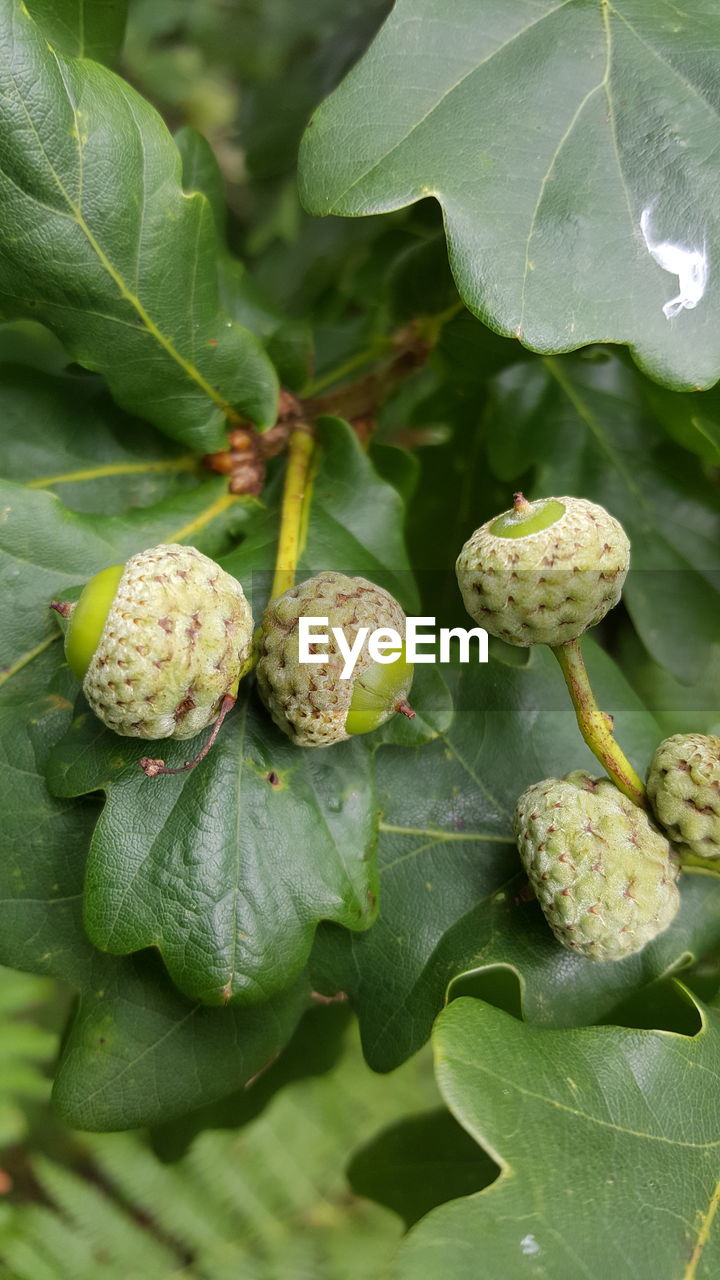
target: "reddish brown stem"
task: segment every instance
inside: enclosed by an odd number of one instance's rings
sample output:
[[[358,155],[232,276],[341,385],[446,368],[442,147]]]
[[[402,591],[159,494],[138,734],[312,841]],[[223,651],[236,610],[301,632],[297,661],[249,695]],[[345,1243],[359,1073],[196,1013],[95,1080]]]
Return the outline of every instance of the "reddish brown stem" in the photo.
[[[173,775],[188,771],[193,768],[205,758],[216,741],[220,729],[225,718],[235,704],[236,698],[228,693],[223,699],[218,717],[214,725],[209,738],[198,754],[191,760],[187,761],[181,766],[173,768],[167,767],[162,759],[155,759],[148,757],[141,758],[139,763],[145,774],[149,778],[161,775]]]
[[[73,603],[65,602],[52,601],[49,607],[57,612],[61,616],[65,618],[69,617],[74,607]]]

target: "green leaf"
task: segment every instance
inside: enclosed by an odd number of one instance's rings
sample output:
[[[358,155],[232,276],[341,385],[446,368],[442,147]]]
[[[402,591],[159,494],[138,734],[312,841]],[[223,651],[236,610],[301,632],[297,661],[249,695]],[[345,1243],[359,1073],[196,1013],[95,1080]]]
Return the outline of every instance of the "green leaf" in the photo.
[[[708,663],[698,679],[691,684],[682,683],[650,657],[632,628],[628,627],[620,632],[617,656],[628,679],[660,725],[665,736],[680,733],[702,733],[720,736],[720,644],[711,645]]]
[[[7,0],[0,11],[0,47],[5,55],[1,73],[10,87],[0,110],[0,135],[4,140],[0,191],[5,205],[0,247],[0,303],[7,314],[40,319],[58,334],[76,361],[103,374],[117,402],[198,450],[221,447],[226,416],[236,420],[240,410],[265,428],[275,420],[277,387],[274,371],[254,337],[224,314],[219,303],[216,267],[218,245],[212,211],[204,195],[186,196],[180,184],[180,155],[159,116],[134,90],[96,63],[61,56],[48,45],[19,0]]]
[[[172,1162],[184,1155],[198,1135],[208,1129],[235,1130],[247,1124],[260,1114],[280,1090],[299,1081],[326,1074],[334,1069],[344,1051],[351,1011],[346,1002],[314,1002],[300,1020],[294,1034],[277,1059],[253,1081],[251,1088],[244,1087],[218,1100],[155,1128],[152,1133],[153,1148],[163,1161]]]
[[[713,1224],[720,1194],[717,1176],[719,1014],[701,1007],[702,1028],[696,1036],[608,1027],[556,1032],[530,1028],[480,1001],[458,1000],[441,1015],[434,1034],[438,1083],[452,1112],[478,1144],[498,1155],[502,1175],[489,1189],[434,1211],[407,1238],[392,1273],[395,1280],[469,1280],[477,1276],[478,1257],[491,1276],[531,1275],[543,1280],[573,1275],[595,1280],[608,1275],[682,1277],[686,1280],[712,1280],[720,1267],[720,1242]]]
[[[250,699],[247,684],[205,766],[175,777],[147,779],[137,763],[149,745],[101,731],[96,719],[83,708],[53,759],[48,777],[55,794],[76,795],[107,788],[107,801],[90,844],[85,883],[85,925],[92,942],[102,950],[122,955],[156,945],[176,985],[189,997],[207,1003],[262,1002],[289,985],[305,966],[319,919],[330,919],[350,929],[367,929],[377,906],[371,853],[376,829],[369,753],[361,742],[340,743],[332,752],[300,751],[272,726],[265,710]],[[167,763],[180,764],[188,755],[187,743],[162,748]]]
[[[114,64],[123,42],[127,12],[127,0],[27,0],[27,6],[33,19],[37,22],[52,45],[63,54],[91,59],[110,65]]]
[[[121,962],[93,951],[82,928],[81,909],[85,855],[99,807],[92,800],[75,803],[51,797],[43,780],[48,752],[65,731],[69,717],[71,681],[54,645],[17,670],[0,686],[0,735],[5,759],[0,775],[0,805],[3,815],[4,851],[0,874],[0,963],[42,975],[57,976],[81,992],[77,1016],[66,1039],[56,1077],[56,1100],[67,1122],[83,1127],[116,1129],[155,1123],[233,1091],[265,1065],[289,1038],[306,1002],[307,988],[302,979],[261,1011],[208,1010],[184,1000],[173,988],[152,956]]]
[[[36,489],[52,490],[73,511],[121,514],[134,507],[150,507],[165,499],[204,488],[206,496],[216,498],[223,492],[221,480],[211,479],[196,456],[153,429],[116,409],[99,377],[55,376],[29,369],[5,367],[0,385],[0,412],[6,428],[0,441],[0,471],[4,477]]]
[[[179,1275],[206,1280],[364,1280],[381,1274],[400,1239],[401,1226],[396,1217],[350,1194],[343,1172],[347,1154],[373,1127],[409,1110],[438,1103],[429,1055],[422,1055],[389,1081],[376,1078],[364,1067],[355,1034],[346,1037],[337,1061],[322,1077],[297,1079],[274,1098],[264,1113],[238,1133],[201,1133],[190,1150],[170,1166],[160,1164],[140,1134],[71,1135],[75,1168],[32,1152],[29,1163],[44,1199],[0,1205],[0,1265],[22,1280],[94,1280],[98,1273],[113,1280],[176,1280]],[[263,1076],[246,1091],[250,1097],[262,1083]]]
[[[557,352],[600,340],[629,343],[637,360],[653,377],[684,389],[711,385],[720,375],[718,299],[710,265],[718,247],[717,167],[708,150],[720,107],[707,53],[720,34],[715,6],[704,0],[686,14],[665,1],[652,8],[632,0],[597,7],[578,0],[523,0],[510,6],[498,0],[399,0],[366,56],[314,115],[300,155],[301,196],[311,213],[355,216],[390,211],[432,195],[442,204],[453,271],[463,300],[490,326],[538,351]]]
[[[408,1228],[434,1208],[458,1197],[472,1194],[495,1180],[499,1171],[493,1159],[485,1153],[446,1110],[438,1109],[400,1121],[384,1130],[354,1155],[348,1169],[348,1176],[354,1191],[392,1209],[402,1217]]]
[[[363,740],[348,741],[328,751],[297,750],[252,698],[251,682],[246,680],[234,712],[209,758],[195,771],[159,780],[145,778],[137,763],[149,745],[105,732],[82,702],[70,732],[54,753],[48,776],[55,794],[71,797],[106,789],[107,801],[90,846],[85,886],[85,923],[94,945],[118,955],[157,945],[174,981],[187,996],[209,1003],[261,1001],[294,981],[306,964],[318,921],[330,920],[352,930],[369,928],[377,908],[374,856],[377,828],[370,753]],[[348,425],[329,419],[322,427],[306,548],[300,564],[306,572],[333,567],[368,573],[406,598],[415,590],[406,565],[401,529],[404,507],[396,491],[376,475]],[[262,515],[247,540],[222,563],[246,585],[259,622],[258,592],[264,588],[275,553],[276,519]],[[447,718],[446,693],[432,684],[431,720]],[[170,743],[163,756],[172,767],[190,755],[185,743]]]
[[[207,140],[193,128],[185,127],[176,132],[175,141],[183,161],[183,187],[187,193],[202,192],[210,202],[219,241],[217,267],[221,304],[229,317],[255,334],[264,345],[284,385],[299,392],[306,383],[312,357],[312,336],[309,324],[303,321],[291,320],[274,304],[252,277],[243,263],[228,252],[226,245],[227,214],[223,176],[211,147]]]
[[[550,1026],[576,1025],[604,1018],[627,995],[706,952],[720,938],[720,879],[707,875],[684,875],[682,910],[670,929],[642,952],[619,963],[596,964],[568,953],[555,941],[537,905],[517,901],[524,882],[511,830],[516,797],[530,783],[583,767],[598,775],[600,768],[582,742],[551,654],[538,646],[526,666],[510,666],[496,659],[486,667],[463,667],[454,690],[455,718],[448,731],[420,750],[381,749],[376,758],[381,813],[379,846],[380,906],[377,922],[367,934],[351,936],[325,925],[319,933],[311,965],[314,985],[321,991],[345,990],[358,1012],[366,1057],[375,1070],[390,1071],[421,1046],[447,996],[463,990],[472,973],[473,991],[508,1004],[508,994],[488,996],[488,986],[497,989],[497,968],[515,973],[521,985],[523,1014],[528,1021]],[[661,734],[609,658],[594,646],[588,644],[588,669],[601,706],[614,714],[619,741],[642,773]]]
[[[501,373],[493,385],[490,458],[494,470],[509,483],[534,466],[533,496],[579,494],[600,503],[622,522],[631,540],[631,569],[623,596],[642,641],[655,659],[687,683],[704,670],[717,632],[718,592],[720,588],[720,512],[716,487],[706,478],[698,458],[668,441],[649,415],[643,398],[644,382],[616,358],[599,353],[599,359],[559,358],[518,365]]]
[[[94,954],[55,1077],[53,1100],[64,1122],[75,1127],[97,1131],[113,1131],[157,1124],[219,1098],[246,1083],[275,1058],[292,1033],[308,999],[307,982],[302,978],[258,1008],[215,1010],[184,999],[168,981],[157,958],[151,954],[120,961]]]

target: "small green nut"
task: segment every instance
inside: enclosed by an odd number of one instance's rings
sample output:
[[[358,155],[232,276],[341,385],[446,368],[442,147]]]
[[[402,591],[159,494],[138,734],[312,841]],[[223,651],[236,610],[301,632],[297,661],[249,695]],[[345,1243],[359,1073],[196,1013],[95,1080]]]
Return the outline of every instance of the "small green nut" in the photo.
[[[679,909],[678,864],[668,841],[654,826],[646,813],[624,796],[609,779],[594,779],[583,771],[573,771],[564,779],[547,779],[528,788],[518,799],[515,817],[515,833],[523,866],[544,914],[556,938],[565,948],[595,961],[615,961],[636,953],[668,927]]]
[[[392,663],[380,663],[371,658],[366,637],[351,676],[342,678],[345,659],[331,629],[341,629],[347,645],[354,645],[360,628],[393,630],[403,637],[406,618],[401,606],[388,592],[365,579],[328,571],[314,576],[271,601],[264,613],[257,671],[258,690],[275,723],[299,746],[322,747],[377,728],[399,711],[411,718],[415,714],[406,702],[414,673],[402,650]],[[327,655],[327,663],[301,663],[299,621],[301,617],[327,618],[328,644],[311,646],[313,651]]]
[[[545,645],[558,646],[575,639],[601,620],[619,600],[630,562],[630,543],[620,523],[603,508],[585,499],[569,497],[542,499],[531,503],[517,493],[514,507],[476,530],[462,548],[456,564],[457,579],[467,611],[475,621],[491,634],[517,646]]]
[[[700,734],[676,734],[661,742],[652,759],[647,778],[647,793],[658,821],[681,853],[690,853],[704,859],[720,860],[720,737]]]
[[[70,667],[83,682],[84,693],[94,713],[116,734],[147,739],[190,739],[217,719],[225,695],[236,695],[240,672],[250,652],[253,628],[252,612],[239,583],[205,555],[190,546],[166,544],[141,552],[122,565],[101,571],[87,584],[76,605],[59,609],[70,618],[64,646]]]

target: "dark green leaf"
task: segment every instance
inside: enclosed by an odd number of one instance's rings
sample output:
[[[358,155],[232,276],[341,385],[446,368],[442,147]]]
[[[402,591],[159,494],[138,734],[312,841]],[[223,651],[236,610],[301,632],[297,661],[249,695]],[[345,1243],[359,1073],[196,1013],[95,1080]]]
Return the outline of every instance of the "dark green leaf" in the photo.
[[[27,6],[33,19],[37,21],[50,42],[59,52],[73,56],[88,58],[111,65],[115,62],[123,41],[127,11],[127,0],[27,0]]]
[[[0,470],[3,476],[32,488],[56,491],[65,506],[75,511],[120,514],[134,507],[149,507],[164,499],[204,487],[206,496],[220,497],[222,481],[211,479],[198,458],[155,430],[116,409],[99,378],[84,376],[51,376],[33,369],[4,367],[0,387],[0,412],[5,428],[0,441]]]
[[[710,646],[717,636],[718,592],[720,588],[720,506],[716,487],[704,476],[700,460],[670,442],[649,416],[643,397],[643,380],[613,356],[595,361],[578,357],[521,364],[500,374],[494,385],[490,453],[491,465],[510,487],[519,475],[534,467],[533,496],[579,494],[601,503],[623,524],[631,540],[631,569],[623,596],[643,642],[654,657],[682,680],[696,679],[708,662]]]
[[[91,800],[73,803],[49,796],[44,778],[47,755],[68,724],[72,681],[65,667],[58,669],[57,643],[0,682],[0,730],[4,759],[0,777],[0,809],[3,815],[4,850],[0,876],[0,963],[35,973],[59,977],[81,992],[78,1012],[62,1051],[55,1094],[66,1121],[81,1127],[117,1129],[156,1123],[237,1089],[271,1059],[290,1036],[306,1002],[307,988],[301,980],[261,1011],[208,1010],[189,1003],[174,990],[153,956],[121,961],[94,952],[82,930],[81,909],[85,855],[99,807]]]
[[[293,1035],[277,1059],[253,1081],[251,1088],[244,1087],[225,1097],[155,1128],[152,1134],[153,1147],[162,1161],[174,1161],[184,1155],[198,1134],[208,1129],[233,1130],[245,1125],[257,1116],[280,1090],[297,1081],[324,1075],[335,1068],[344,1050],[351,1013],[347,1002],[326,1003],[314,1004],[302,1017]]]
[[[103,950],[122,955],[156,945],[174,981],[189,997],[211,1004],[263,1001],[289,985],[305,965],[318,920],[330,919],[351,929],[366,929],[375,915],[376,899],[371,852],[375,838],[375,817],[369,755],[362,743],[342,743],[331,751],[301,751],[269,723],[266,711],[248,699],[247,686],[205,766],[179,776],[147,779],[137,763],[149,745],[98,731],[98,721],[84,710],[54,757],[49,779],[55,791],[72,796],[107,786],[107,801],[91,842],[85,884],[85,923],[91,940]],[[163,747],[163,759],[178,766],[189,754],[186,743]]]
[[[717,167],[707,146],[716,131],[720,105],[710,52],[720,33],[713,0],[702,0],[687,14],[666,1],[652,7],[632,0],[594,7],[581,0],[522,0],[510,6],[499,0],[399,0],[367,55],[314,116],[300,149],[301,195],[311,213],[355,216],[393,210],[433,195],[443,206],[453,270],[463,299],[487,324],[537,350],[556,353],[599,340],[626,342],[649,374],[683,389],[711,385],[720,375],[718,300],[711,263],[718,244]]]
[[[516,973],[521,984],[523,1014],[530,1022],[553,1026],[577,1025],[604,1017],[628,994],[705,952],[720,937],[720,880],[714,876],[686,874],[683,878],[683,908],[673,926],[644,951],[619,963],[596,964],[568,953],[553,939],[537,905],[517,901],[523,882],[512,834],[512,816],[518,794],[531,782],[580,768],[601,772],[581,740],[552,656],[538,647],[526,666],[510,666],[496,659],[486,667],[463,667],[454,695],[456,715],[449,731],[419,750],[382,749],[376,757],[381,810],[379,847],[380,913],[369,933],[352,937],[328,926],[320,931],[313,958],[314,983],[322,990],[345,990],[358,1010],[366,1058],[375,1069],[389,1071],[423,1043],[449,991],[462,990],[461,975],[479,974],[487,985],[487,973],[500,967]],[[661,734],[606,655],[588,644],[588,667],[600,704],[614,714],[619,741],[642,773]]]
[[[164,432],[201,450],[223,444],[225,417],[241,410],[265,428],[275,420],[277,387],[274,371],[254,337],[223,314],[218,297],[216,265],[218,246],[211,208],[204,196],[185,197],[180,182],[180,157],[160,117],[129,86],[95,63],[61,56],[51,49],[19,0],[4,4],[0,13],[0,48],[4,52],[3,76],[9,87],[0,114],[3,149],[0,302],[8,315],[36,317],[55,331],[77,362],[104,375],[118,404],[156,423]]]
[[[95,955],[55,1078],[53,1099],[64,1121],[74,1127],[100,1131],[133,1128],[156,1124],[220,1097],[246,1083],[275,1058],[291,1034],[307,1000],[307,986],[302,978],[274,999],[256,1009],[214,1010],[185,1000],[169,983],[156,956],[149,955],[118,961]]]
[[[458,1197],[472,1194],[494,1181],[499,1171],[497,1165],[476,1143],[447,1111],[439,1109],[408,1118],[389,1127],[354,1155],[348,1169],[348,1176],[355,1193],[368,1197],[399,1213],[408,1228],[434,1208]]]

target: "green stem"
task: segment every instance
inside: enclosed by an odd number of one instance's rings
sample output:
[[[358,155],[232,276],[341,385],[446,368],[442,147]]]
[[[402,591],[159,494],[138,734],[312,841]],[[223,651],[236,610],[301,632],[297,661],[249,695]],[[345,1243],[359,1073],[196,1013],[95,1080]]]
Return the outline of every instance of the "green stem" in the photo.
[[[552,649],[562,671],[575,709],[577,720],[582,736],[609,776],[621,792],[640,808],[646,808],[644,785],[614,738],[611,718],[601,711],[594,696],[582,655],[579,638]]]
[[[312,484],[311,469],[314,452],[314,437],[309,426],[301,421],[297,421],[291,430],[288,448],[288,458],[281,509],[280,528],[271,596],[272,600],[294,585],[298,560],[303,548],[304,534],[307,524],[304,515],[310,500]]]

